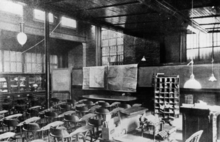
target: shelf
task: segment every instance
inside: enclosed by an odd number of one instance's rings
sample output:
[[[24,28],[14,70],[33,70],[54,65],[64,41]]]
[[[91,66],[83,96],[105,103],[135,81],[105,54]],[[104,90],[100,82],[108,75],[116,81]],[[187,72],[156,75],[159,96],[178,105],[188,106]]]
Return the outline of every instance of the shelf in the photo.
[[[179,114],[179,76],[171,76],[173,77],[167,76],[157,76],[157,74],[154,78],[154,99],[155,99],[154,104],[154,112],[157,113],[159,112],[159,109],[162,109],[164,112],[165,110],[164,115],[169,116],[178,116]]]

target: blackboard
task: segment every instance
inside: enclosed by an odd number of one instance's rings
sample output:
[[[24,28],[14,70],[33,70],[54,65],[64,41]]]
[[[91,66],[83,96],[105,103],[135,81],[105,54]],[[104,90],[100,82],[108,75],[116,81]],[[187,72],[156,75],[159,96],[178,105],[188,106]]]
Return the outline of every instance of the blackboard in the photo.
[[[71,70],[69,69],[55,69],[53,70],[52,71],[52,91],[55,92],[69,91],[70,93],[71,89]]]
[[[83,78],[83,73],[82,68],[80,69],[73,69],[72,72],[72,85],[81,86],[82,86]]]
[[[139,87],[152,87],[152,83],[153,75],[157,73],[163,73],[166,75],[179,75],[180,77],[180,88],[183,88],[185,82],[189,79],[192,72],[191,66],[183,65],[177,65],[175,66],[160,66],[144,67],[140,67],[139,70],[139,74],[138,83]],[[201,84],[203,89],[219,89],[220,85],[220,64],[214,64],[213,72],[217,80],[218,81],[213,82],[209,81],[209,77],[211,76],[212,70],[212,65],[210,64],[194,64],[193,71],[196,80],[198,80]]]

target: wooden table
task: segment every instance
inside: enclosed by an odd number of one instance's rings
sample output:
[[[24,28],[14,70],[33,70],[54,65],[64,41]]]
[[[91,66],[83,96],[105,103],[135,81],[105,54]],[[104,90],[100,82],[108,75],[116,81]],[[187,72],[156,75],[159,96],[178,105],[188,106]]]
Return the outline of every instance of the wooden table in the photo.
[[[5,132],[7,133],[0,134],[0,140],[10,138],[15,136],[15,133],[13,132]]]
[[[5,117],[5,119],[10,119],[17,118],[22,116],[22,114],[18,113],[19,114],[15,114]]]
[[[27,119],[24,121],[19,123],[17,126],[21,126],[25,123],[28,123],[26,124],[30,123],[35,122],[41,119],[40,117],[32,117],[28,119]]]
[[[56,127],[64,124],[64,122],[60,121],[57,121],[50,123],[47,125],[41,128],[39,131],[44,131],[48,130],[52,127]]]
[[[138,107],[133,107],[126,109],[122,110],[121,112],[128,115],[137,115],[142,114],[149,109],[146,108],[137,106]]]
[[[110,95],[112,96],[108,95],[103,95],[91,94],[89,95],[83,95],[82,97],[86,99],[102,100],[111,101],[127,102],[134,101],[138,98],[134,97],[128,96],[118,96]]]
[[[115,142],[154,142],[154,140],[152,139],[146,138],[139,136],[137,136],[129,134],[126,134],[121,136],[115,137],[114,138]]]

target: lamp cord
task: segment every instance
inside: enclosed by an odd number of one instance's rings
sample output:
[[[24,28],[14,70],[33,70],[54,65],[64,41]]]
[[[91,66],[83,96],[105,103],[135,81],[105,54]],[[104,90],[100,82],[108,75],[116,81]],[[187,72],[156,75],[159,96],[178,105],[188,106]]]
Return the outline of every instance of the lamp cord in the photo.
[[[22,54],[35,47],[41,43],[45,40],[45,38],[41,40],[34,45],[22,52]],[[61,23],[61,20],[50,33],[50,35],[56,30]]]

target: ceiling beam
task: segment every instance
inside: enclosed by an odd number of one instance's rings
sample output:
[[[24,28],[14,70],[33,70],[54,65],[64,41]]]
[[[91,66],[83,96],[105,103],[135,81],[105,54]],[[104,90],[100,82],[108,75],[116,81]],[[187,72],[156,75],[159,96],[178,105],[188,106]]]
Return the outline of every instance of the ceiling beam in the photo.
[[[220,18],[220,14],[215,14],[217,15],[211,15],[205,16],[191,17],[191,19],[195,19],[206,18],[213,18],[211,17],[216,18]]]
[[[185,16],[179,11],[171,5],[168,3],[164,1],[154,0],[156,1],[146,0],[139,0],[140,2],[141,3],[147,6],[148,8],[150,4],[150,8],[153,8],[154,10],[159,8],[160,9],[167,13],[169,13],[169,14],[174,16],[178,18],[180,18],[188,24],[192,26],[200,31],[204,33],[207,33],[207,31],[203,28],[196,22],[195,21],[190,19],[190,18]]]
[[[211,25],[213,25],[220,24],[220,23],[207,23],[205,24],[200,24],[200,26]]]
[[[119,3],[110,5],[106,5],[98,7],[96,7],[85,9],[83,10],[94,10],[106,8],[111,7],[122,6],[132,4],[136,4],[140,2],[137,1],[133,1],[131,2]]]
[[[95,17],[99,19],[100,18],[101,19],[102,18],[106,19],[107,18],[122,17],[127,16],[131,16],[142,15],[146,15],[159,14],[155,12],[153,12],[149,13],[149,12],[145,13],[137,13],[125,14],[115,15],[109,16]]]

